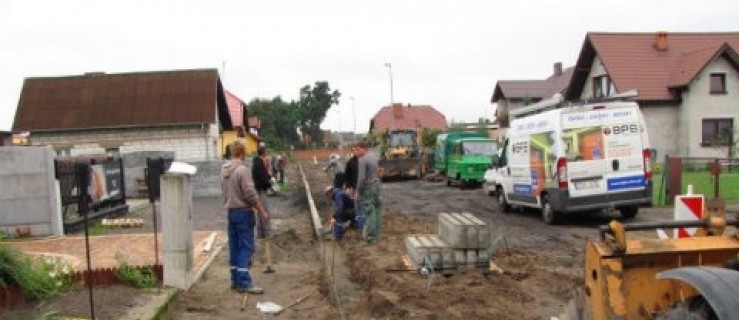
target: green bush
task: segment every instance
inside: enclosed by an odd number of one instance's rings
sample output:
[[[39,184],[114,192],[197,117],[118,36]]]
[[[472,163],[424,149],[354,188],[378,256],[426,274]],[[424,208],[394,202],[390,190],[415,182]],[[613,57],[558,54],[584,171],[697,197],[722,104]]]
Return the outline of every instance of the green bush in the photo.
[[[73,284],[71,268],[64,264],[54,260],[53,258],[43,257],[34,258],[23,253],[19,250],[6,244],[0,243],[0,286],[4,287],[11,284],[17,284],[22,290],[27,298],[32,299],[43,299],[58,296],[72,289]]]
[[[151,267],[137,268],[126,263],[122,263],[116,271],[116,277],[118,281],[136,288],[155,288],[157,285],[157,279],[153,269]]]

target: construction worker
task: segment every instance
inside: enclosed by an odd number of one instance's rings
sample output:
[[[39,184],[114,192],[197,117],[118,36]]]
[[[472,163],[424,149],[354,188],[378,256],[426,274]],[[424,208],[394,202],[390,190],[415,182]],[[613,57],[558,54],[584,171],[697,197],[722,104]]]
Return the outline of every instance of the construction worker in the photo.
[[[344,178],[344,182],[343,187],[348,193],[353,195],[353,193],[356,188],[358,159],[356,153],[354,152],[355,148],[354,144],[351,146],[352,150],[351,156],[347,162],[345,167]],[[363,229],[364,224],[364,216],[361,210],[361,207],[355,198],[355,207],[356,215],[355,219],[357,228]]]
[[[329,156],[329,160],[327,165],[324,169],[325,172],[329,173],[329,177],[331,177],[337,173],[339,172],[343,172],[343,169],[339,161],[341,158],[340,154],[338,152],[334,151]],[[329,172],[330,168],[333,171]]]
[[[270,167],[270,160],[265,147],[258,147],[257,154],[253,159],[252,171],[251,172],[255,187],[260,201],[268,213],[271,214],[271,209],[268,198],[273,182],[272,176],[268,168]],[[271,230],[271,225],[268,220],[267,222],[260,219],[257,222],[257,238],[262,239],[266,239],[270,236]]]
[[[254,241],[255,209],[261,221],[269,221],[269,214],[260,201],[248,169],[244,163],[246,148],[241,142],[236,141],[230,146],[234,159],[224,164],[221,175],[223,200],[228,212],[228,234],[229,260],[231,271],[231,288],[240,293],[262,294],[264,290],[253,283],[249,270],[255,246]]]
[[[331,221],[329,229],[333,234],[336,241],[341,240],[345,231],[352,223],[355,217],[355,208],[354,201],[350,194],[346,193],[341,187],[332,186],[328,186],[324,191],[327,197],[333,201],[335,209]]]
[[[365,142],[359,140],[355,147],[355,153],[358,159],[357,168],[357,175],[355,195],[355,199],[359,201],[361,210],[365,217],[363,233],[364,239],[367,244],[373,244],[377,241],[381,231],[382,219],[381,221],[382,209],[381,198],[380,194],[381,190],[381,183],[378,174],[378,158],[373,152],[369,152]]]

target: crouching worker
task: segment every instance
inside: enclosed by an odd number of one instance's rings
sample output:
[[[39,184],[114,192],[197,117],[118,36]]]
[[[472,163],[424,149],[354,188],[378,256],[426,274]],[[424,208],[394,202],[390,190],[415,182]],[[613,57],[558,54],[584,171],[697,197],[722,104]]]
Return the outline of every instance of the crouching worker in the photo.
[[[329,186],[325,190],[325,195],[333,201],[335,208],[329,229],[333,234],[336,241],[341,240],[346,229],[350,227],[354,223],[355,215],[355,211],[354,200],[342,188]]]

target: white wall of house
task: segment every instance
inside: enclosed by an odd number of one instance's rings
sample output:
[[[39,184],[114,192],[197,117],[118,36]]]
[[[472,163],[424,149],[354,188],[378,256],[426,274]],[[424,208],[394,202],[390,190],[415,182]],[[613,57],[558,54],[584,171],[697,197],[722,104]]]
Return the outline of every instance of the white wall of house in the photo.
[[[601,76],[608,74],[606,70],[598,55],[593,60],[590,71],[583,88],[580,98],[580,100],[589,100],[594,97],[593,88],[593,78]],[[618,88],[616,89],[624,90],[624,88]]]
[[[56,132],[33,132],[31,138],[31,144],[36,145],[52,145],[56,150],[64,149],[69,150],[69,155],[103,154],[116,148],[119,154],[144,151],[163,151],[174,152],[176,160],[184,161],[203,160],[213,160],[219,158],[217,147],[218,135],[218,124],[198,125],[163,127],[106,129],[78,131]]]
[[[671,105],[657,106],[640,107],[648,131],[651,148],[657,149],[656,160],[661,162],[666,154],[674,156],[681,154],[678,147],[679,143],[676,138],[680,133],[678,114],[678,107]]]
[[[728,150],[724,147],[702,146],[702,120],[709,118],[732,118],[735,132],[739,122],[739,74],[728,62],[725,58],[719,57],[708,64],[690,85],[688,90],[684,91],[682,96],[683,100],[680,116],[680,127],[683,128],[679,140],[681,154],[685,156],[716,157],[725,157]],[[710,77],[711,73],[726,73],[726,94],[710,94]]]

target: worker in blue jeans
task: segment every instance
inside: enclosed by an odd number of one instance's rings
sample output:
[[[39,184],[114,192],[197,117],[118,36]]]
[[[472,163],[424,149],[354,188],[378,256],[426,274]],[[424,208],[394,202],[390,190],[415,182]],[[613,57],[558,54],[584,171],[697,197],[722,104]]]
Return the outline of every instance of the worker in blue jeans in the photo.
[[[222,192],[225,205],[228,211],[228,229],[229,261],[231,273],[231,288],[240,293],[262,294],[264,290],[253,283],[249,270],[255,247],[254,227],[256,220],[255,214],[259,214],[262,220],[269,221],[269,214],[260,202],[252,180],[250,170],[244,165],[245,153],[245,146],[236,140],[231,147],[234,159],[223,165],[221,177],[222,181]]]

